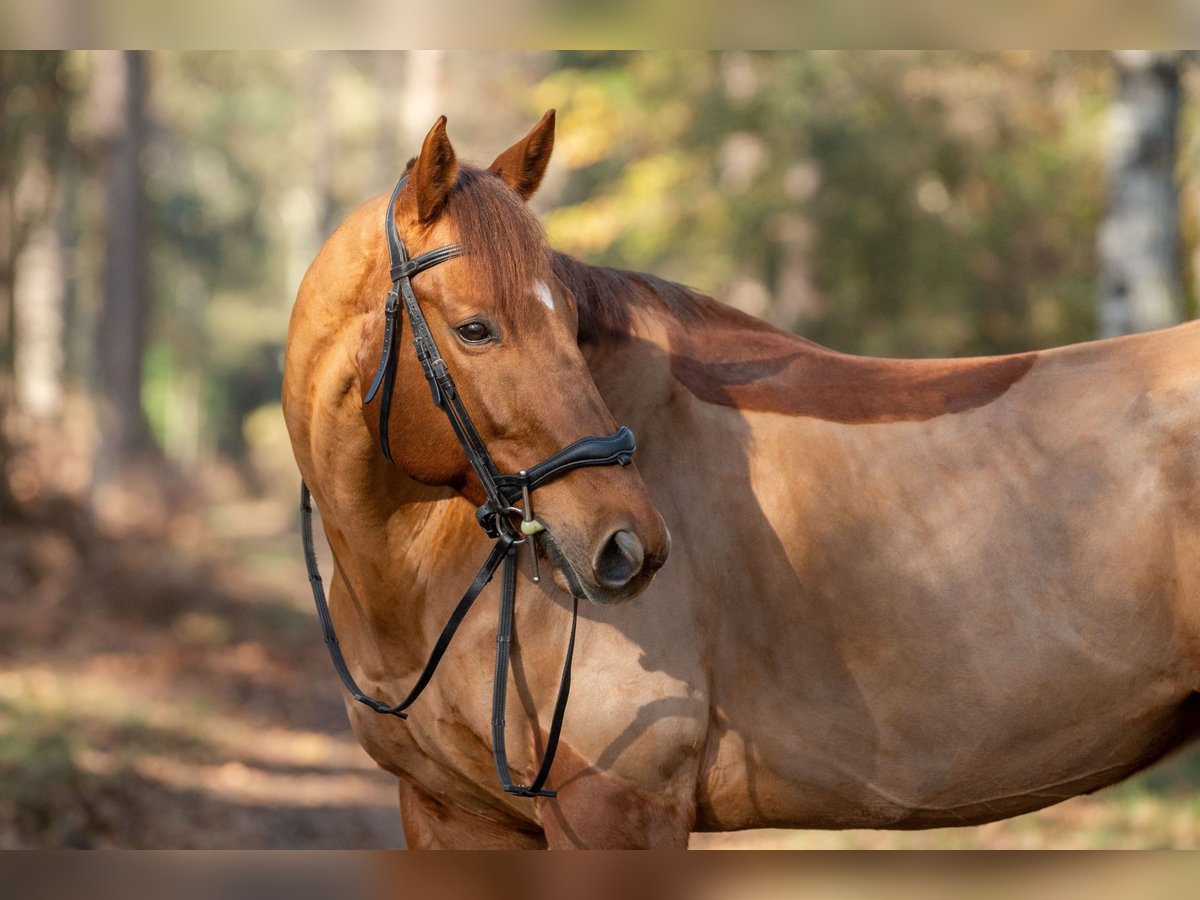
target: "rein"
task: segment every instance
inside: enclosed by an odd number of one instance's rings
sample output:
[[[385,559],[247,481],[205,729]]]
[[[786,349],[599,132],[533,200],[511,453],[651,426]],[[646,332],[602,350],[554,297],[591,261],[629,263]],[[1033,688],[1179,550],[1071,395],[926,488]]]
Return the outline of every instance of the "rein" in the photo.
[[[578,616],[578,597],[573,597],[571,628],[544,757],[531,783],[524,787],[511,781],[505,746],[505,708],[515,605],[517,546],[529,543],[533,582],[539,582],[535,538],[545,527],[533,516],[532,491],[578,467],[630,464],[635,447],[633,432],[624,425],[606,437],[584,437],[528,469],[515,474],[501,474],[474,425],[440,353],[411,285],[412,275],[464,254],[462,245],[450,244],[410,259],[395,224],[395,204],[408,179],[404,175],[394,188],[387,208],[385,226],[393,286],[386,299],[384,340],[379,366],[365,398],[364,407],[380,397],[379,441],[384,457],[393,463],[388,431],[398,356],[396,341],[402,307],[408,314],[418,358],[431,391],[432,401],[446,415],[488,499],[476,510],[476,519],[495,544],[448,619],[412,689],[394,706],[364,694],[351,675],[338,642],[317,564],[313,532],[311,493],[302,481],[300,503],[303,545],[307,571],[326,646],[338,675],[352,698],[379,713],[407,719],[406,711],[427,686],[465,616],[502,564],[502,572],[492,704],[493,758],[503,791],[519,797],[555,797],[557,792],[544,788],[557,750],[570,689],[571,671]]]

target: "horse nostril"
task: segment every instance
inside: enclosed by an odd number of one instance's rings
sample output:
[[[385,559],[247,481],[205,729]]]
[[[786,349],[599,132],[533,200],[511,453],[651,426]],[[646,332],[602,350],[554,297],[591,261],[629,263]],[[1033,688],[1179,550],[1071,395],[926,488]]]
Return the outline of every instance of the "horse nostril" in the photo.
[[[644,551],[640,540],[633,532],[619,529],[608,537],[594,559],[594,570],[598,582],[605,587],[615,589],[624,587],[641,571],[644,560]]]

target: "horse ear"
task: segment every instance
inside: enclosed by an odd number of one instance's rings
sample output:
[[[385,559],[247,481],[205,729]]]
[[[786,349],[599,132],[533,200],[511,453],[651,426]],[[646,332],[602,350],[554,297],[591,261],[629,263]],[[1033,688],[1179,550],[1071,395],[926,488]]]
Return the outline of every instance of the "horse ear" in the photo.
[[[446,133],[446,117],[441,115],[426,136],[419,155],[410,167],[408,184],[405,193],[409,203],[413,205],[416,219],[422,223],[429,223],[440,213],[457,178],[458,165],[455,153]]]
[[[554,143],[555,110],[551,108],[524,138],[499,155],[488,169],[497,174],[524,199],[531,197],[541,183],[550,159]]]

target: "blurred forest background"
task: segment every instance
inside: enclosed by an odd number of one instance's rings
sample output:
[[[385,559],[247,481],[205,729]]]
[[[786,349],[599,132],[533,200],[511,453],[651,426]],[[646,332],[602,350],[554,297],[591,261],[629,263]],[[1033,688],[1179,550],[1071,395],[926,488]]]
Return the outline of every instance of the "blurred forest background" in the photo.
[[[745,52],[248,52],[0,52],[0,648],[0,846],[370,847],[400,842],[394,791],[350,737],[309,602],[295,530],[296,475],[279,408],[284,337],[295,288],[324,238],[353,206],[390,188],[437,115],[446,113],[458,152],[483,164],[522,134],[547,107],[559,109],[556,155],[535,205],[555,246],[585,259],[669,276],[838,350],[875,355],[959,356],[1035,349],[1170,324],[1191,315],[1200,286],[1195,60],[1185,53]],[[766,833],[697,839],[701,846],[1200,846],[1200,763],[1186,755],[1131,783],[1007,823],[930,833]]]

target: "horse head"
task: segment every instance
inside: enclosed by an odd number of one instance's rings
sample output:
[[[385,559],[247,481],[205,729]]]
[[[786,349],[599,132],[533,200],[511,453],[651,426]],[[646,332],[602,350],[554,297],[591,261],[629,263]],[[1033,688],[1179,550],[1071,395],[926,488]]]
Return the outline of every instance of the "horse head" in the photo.
[[[541,227],[525,203],[541,183],[554,145],[554,114],[550,110],[526,137],[504,152],[486,170],[459,164],[441,117],[428,134],[395,200],[392,214],[399,235],[412,257],[448,245],[461,245],[462,254],[411,276],[412,290],[471,421],[500,472],[519,473],[584,436],[610,434],[617,425],[601,397],[579,348],[576,300],[552,272],[550,250]],[[635,466],[578,467],[537,490],[537,519],[546,529],[536,540],[556,568],[556,582],[574,595],[601,604],[627,600],[644,590],[667,557],[671,538]],[[379,398],[364,396],[364,419],[376,438],[384,428],[392,460],[405,475],[426,485],[450,486],[478,505],[486,495],[452,426],[431,399],[427,379],[409,341],[412,325],[405,320],[386,421],[380,422]],[[369,316],[357,360],[361,385],[370,384],[384,341],[384,317]]]

